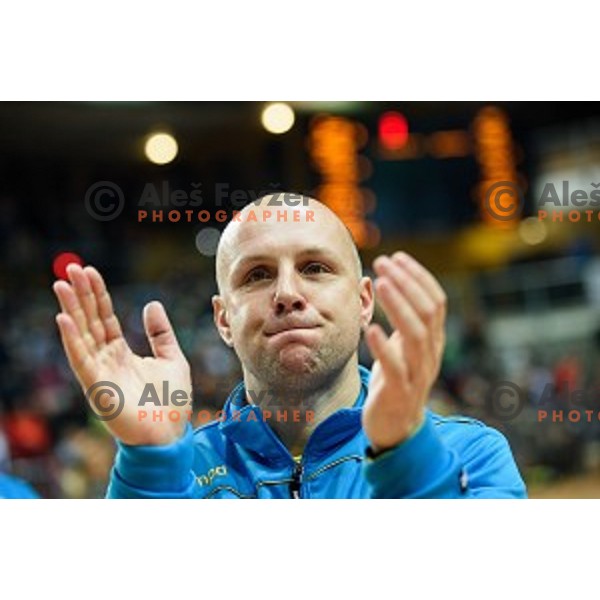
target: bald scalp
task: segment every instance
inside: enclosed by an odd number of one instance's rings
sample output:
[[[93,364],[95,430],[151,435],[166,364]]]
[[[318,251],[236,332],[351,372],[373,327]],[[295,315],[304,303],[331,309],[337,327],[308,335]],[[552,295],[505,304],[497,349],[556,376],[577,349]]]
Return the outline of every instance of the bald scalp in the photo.
[[[272,211],[268,201],[281,197],[281,194],[268,194],[245,206],[240,213],[240,221],[230,221],[225,228],[220,238],[216,254],[216,280],[220,295],[225,289],[225,280],[236,251],[236,241],[241,229],[249,224],[244,219],[251,210],[259,216],[264,211]],[[337,215],[328,207],[319,201],[309,196],[301,196],[303,202],[298,206],[292,208],[283,206],[280,210],[306,211],[310,210],[319,215],[317,219],[327,219],[334,223],[343,233],[345,240],[352,252],[355,271],[358,280],[362,277],[362,263],[355,243],[349,230]],[[291,226],[291,223],[286,223],[285,226]]]

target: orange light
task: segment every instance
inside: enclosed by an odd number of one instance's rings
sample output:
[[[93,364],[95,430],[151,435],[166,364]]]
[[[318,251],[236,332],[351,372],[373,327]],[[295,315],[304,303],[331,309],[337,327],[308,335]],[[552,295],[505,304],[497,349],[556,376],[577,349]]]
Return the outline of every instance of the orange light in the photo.
[[[322,176],[322,182],[317,189],[317,197],[340,217],[350,231],[358,247],[363,248],[378,241],[377,230],[368,223],[365,218],[367,204],[364,199],[365,189],[359,187],[359,182],[371,176],[372,166],[369,160],[357,153],[368,141],[368,132],[363,126],[341,117],[324,115],[314,119],[311,125],[308,146],[313,163]],[[367,206],[372,210],[375,206],[374,196]]]
[[[466,131],[454,130],[448,130],[446,131],[441,131],[431,134],[428,139],[428,146],[429,152],[435,159],[443,159],[461,157],[467,156],[471,151],[471,144],[469,136]]]
[[[505,112],[497,107],[490,106],[481,109],[474,119],[473,128],[475,147],[475,157],[479,164],[482,176],[477,187],[481,219],[490,226],[501,229],[514,229],[520,221],[522,205],[516,204],[514,212],[506,211],[515,193],[520,194],[524,193],[526,183],[518,168],[508,116]]]

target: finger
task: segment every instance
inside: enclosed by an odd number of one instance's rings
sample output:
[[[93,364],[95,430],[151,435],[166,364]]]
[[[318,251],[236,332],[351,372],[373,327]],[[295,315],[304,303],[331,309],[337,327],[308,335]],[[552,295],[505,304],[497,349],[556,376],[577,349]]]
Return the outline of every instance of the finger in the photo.
[[[95,340],[87,328],[86,316],[79,302],[78,297],[70,284],[60,279],[53,284],[53,290],[59,302],[62,312],[71,317],[81,337],[89,352],[95,352],[97,349]]]
[[[394,381],[401,381],[404,385],[408,385],[409,381],[408,376],[408,369],[402,353],[402,347],[400,343],[395,347],[383,330],[379,324],[372,324],[366,329],[365,336],[365,340],[373,358],[379,362],[386,377],[390,378]]]
[[[377,279],[375,283],[375,290],[384,311],[392,326],[399,332],[402,339],[406,360],[408,364],[411,382],[422,370],[424,361],[431,363],[433,359],[429,331],[410,304],[387,277],[383,276]]]
[[[171,360],[181,357],[182,353],[163,305],[160,302],[154,301],[146,305],[143,312],[143,318],[145,330],[155,358],[163,358]]]
[[[373,265],[378,276],[387,276],[403,295],[404,294],[423,321],[429,324],[433,321],[436,310],[436,305],[433,298],[426,289],[419,281],[415,275],[402,265],[398,264],[387,257],[379,257]]]
[[[432,350],[436,352],[443,337],[444,318],[442,309],[415,275],[409,271],[406,267],[391,260],[387,257],[380,257],[375,262],[374,267],[378,275],[388,277],[409,302],[421,320],[430,331],[430,341],[432,345]]]
[[[67,273],[85,315],[87,328],[92,335],[99,349],[105,345],[106,341],[106,334],[104,326],[98,315],[98,308],[95,294],[93,290],[87,274],[80,265],[74,263],[67,266]]]
[[[447,313],[447,295],[435,277],[417,261],[409,255],[403,252],[398,252],[393,255],[393,260],[397,263],[401,265],[414,275],[417,280],[429,293],[435,302],[437,310],[434,325],[436,336],[435,340],[438,352],[442,351],[445,341],[445,321]]]
[[[63,346],[69,363],[77,378],[83,387],[87,387],[88,384],[93,381],[95,376],[92,357],[74,321],[69,314],[61,313],[56,316],[56,322],[58,326]]]
[[[417,261],[412,257],[404,252],[397,252],[392,257],[395,262],[407,269],[430,295],[435,303],[440,309],[440,317],[442,325],[445,319],[447,308],[447,296],[443,289],[434,276]]]
[[[392,258],[395,262],[404,266],[417,277],[420,282],[435,299],[437,301],[441,302],[446,299],[446,295],[442,287],[433,275],[421,264],[415,259],[406,253],[404,252],[396,252]]]
[[[99,317],[102,321],[106,336],[106,344],[114,340],[123,337],[122,329],[119,321],[114,311],[111,297],[106,287],[104,280],[99,272],[93,266],[85,266],[84,271],[87,275],[96,298],[97,308]]]

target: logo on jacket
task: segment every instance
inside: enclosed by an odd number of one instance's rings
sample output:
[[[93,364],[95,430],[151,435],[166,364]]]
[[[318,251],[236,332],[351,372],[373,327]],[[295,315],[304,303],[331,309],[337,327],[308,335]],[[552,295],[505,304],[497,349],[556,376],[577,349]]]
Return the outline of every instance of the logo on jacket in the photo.
[[[197,481],[200,486],[209,485],[212,483],[213,479],[219,476],[223,476],[227,475],[227,469],[226,465],[220,465],[210,469],[206,474],[196,477]]]

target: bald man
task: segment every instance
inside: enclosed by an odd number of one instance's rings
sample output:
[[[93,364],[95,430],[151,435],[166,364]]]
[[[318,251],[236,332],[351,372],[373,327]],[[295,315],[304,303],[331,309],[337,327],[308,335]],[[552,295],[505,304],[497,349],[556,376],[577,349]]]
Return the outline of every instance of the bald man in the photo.
[[[218,294],[213,297],[214,322],[224,343],[233,348],[241,363],[244,380],[232,391],[218,420],[193,431],[188,419],[191,400],[191,372],[161,303],[151,302],[144,309],[143,318],[153,357],[138,357],[127,345],[101,275],[92,267],[68,266],[68,281],[56,281],[54,289],[62,309],[56,320],[71,367],[86,393],[98,382],[108,381],[120,387],[124,401],[120,414],[104,423],[118,441],[118,452],[107,494],[110,498],[212,498],[525,497],[525,488],[504,436],[472,418],[441,418],[425,406],[439,370],[443,351],[446,296],[433,276],[405,252],[377,258],[374,263],[375,282],[362,274],[361,261],[349,232],[334,213],[313,198],[305,199],[301,207],[276,209],[290,213],[290,218],[274,217],[266,197],[248,206],[224,230],[215,259]],[[156,407],[154,419],[140,419],[140,399],[149,383],[161,390],[163,380],[182,393],[167,406]],[[376,295],[394,330],[389,336],[377,325],[371,323]],[[372,373],[358,364],[358,345],[362,333],[375,360]]]

